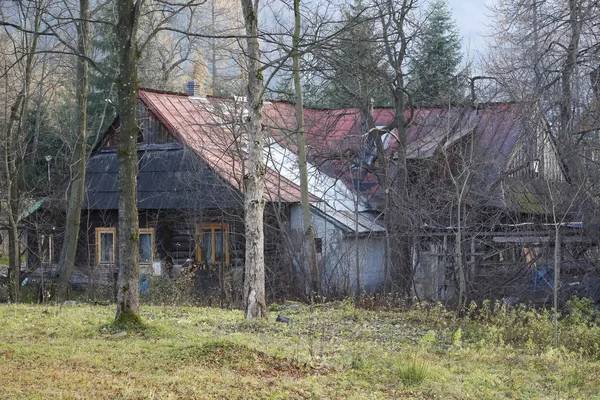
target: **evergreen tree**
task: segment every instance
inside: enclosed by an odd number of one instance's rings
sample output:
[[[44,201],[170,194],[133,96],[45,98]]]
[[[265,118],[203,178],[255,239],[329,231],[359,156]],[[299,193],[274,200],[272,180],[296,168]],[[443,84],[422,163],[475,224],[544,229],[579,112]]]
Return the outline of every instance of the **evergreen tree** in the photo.
[[[108,127],[114,120],[117,115],[117,92],[116,83],[118,75],[119,51],[117,36],[114,28],[116,22],[114,3],[108,3],[106,7],[99,12],[97,18],[103,23],[91,24],[91,52],[90,56],[102,71],[101,73],[93,67],[89,70],[88,119],[88,126],[90,134],[90,146],[94,145],[99,138],[95,135],[103,135]]]
[[[335,108],[356,107],[362,110],[368,109],[373,98],[376,105],[388,105],[389,101],[384,68],[382,66],[383,50],[376,34],[376,19],[372,12],[363,4],[362,0],[356,0],[345,12],[345,24],[339,28],[341,32],[332,43],[315,56],[322,61],[316,64],[328,66],[321,69],[317,82],[313,84],[321,88],[320,96],[313,90],[307,101],[310,105],[312,97],[320,98],[322,106]],[[314,88],[309,83],[304,89],[309,91]]]
[[[410,63],[411,75],[411,81],[409,86],[411,90],[414,104],[420,105],[425,104],[446,104],[460,101],[463,97],[464,86],[461,82],[461,73],[457,70],[462,59],[461,52],[461,41],[446,0],[436,0],[429,6],[428,17],[419,36],[416,41],[416,51]]]

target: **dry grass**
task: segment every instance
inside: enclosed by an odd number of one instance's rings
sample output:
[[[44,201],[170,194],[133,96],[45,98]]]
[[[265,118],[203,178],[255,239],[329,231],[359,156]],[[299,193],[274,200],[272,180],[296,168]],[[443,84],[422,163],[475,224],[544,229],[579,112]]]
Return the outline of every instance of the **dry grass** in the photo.
[[[281,307],[278,311],[292,318],[291,324],[275,323],[276,312],[266,321],[244,322],[241,312],[206,308],[145,306],[141,314],[148,328],[125,334],[115,330],[108,324],[114,315],[114,307],[80,305],[73,307],[14,305],[0,305],[0,378],[0,398],[9,399],[374,399],[423,398],[427,399],[500,398],[599,398],[600,364],[592,359],[558,350],[533,353],[508,347],[488,347],[465,343],[460,348],[453,343],[454,325],[430,317],[420,318],[419,314],[356,310],[350,303],[337,303],[326,306],[310,307],[294,304]],[[427,365],[426,378],[408,386],[399,379],[398,372],[413,364]]]

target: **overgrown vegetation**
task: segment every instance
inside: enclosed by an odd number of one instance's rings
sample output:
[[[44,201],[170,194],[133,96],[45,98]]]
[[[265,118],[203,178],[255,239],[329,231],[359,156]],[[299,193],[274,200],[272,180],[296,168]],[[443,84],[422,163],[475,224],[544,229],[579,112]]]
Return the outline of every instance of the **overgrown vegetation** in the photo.
[[[516,307],[508,307],[498,302],[493,304],[486,301],[479,308],[473,303],[467,313],[469,317],[464,319],[463,330],[472,343],[482,346],[506,346],[518,348],[538,354],[542,352],[551,350],[553,346],[554,327],[552,319],[552,311],[548,309],[537,310],[523,305]],[[591,357],[600,360],[600,313],[593,308],[593,302],[588,299],[573,298],[567,302],[566,310],[558,324],[559,346],[566,351]]]
[[[472,306],[464,319],[438,305],[419,305],[402,312],[387,308],[375,310],[356,309],[352,300],[311,306],[294,303],[274,304],[268,320],[244,321],[242,312],[198,307],[143,306],[141,316],[147,327],[143,330],[121,331],[112,324],[114,306],[0,305],[0,338],[0,374],[2,378],[0,398],[84,398],[107,399],[121,398],[252,399],[364,399],[366,394],[376,399],[417,398],[598,398],[597,388],[600,383],[599,324],[598,314],[589,301],[576,299],[569,302],[569,311],[560,320],[560,349],[552,348],[551,317],[544,311],[486,303],[478,307]],[[289,323],[275,322],[278,313],[292,319]]]

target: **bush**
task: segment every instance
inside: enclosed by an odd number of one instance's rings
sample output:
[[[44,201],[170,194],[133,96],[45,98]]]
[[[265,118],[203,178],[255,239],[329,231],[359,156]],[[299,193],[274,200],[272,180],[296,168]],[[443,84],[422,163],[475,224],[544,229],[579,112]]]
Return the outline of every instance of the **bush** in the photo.
[[[454,327],[457,321],[456,313],[447,309],[439,302],[434,303],[420,302],[413,305],[405,314],[405,316],[409,322],[417,323],[429,329],[439,330]]]
[[[148,292],[140,294],[141,301],[149,304],[172,305],[178,305],[193,304],[195,300],[193,294],[193,282],[187,282],[181,283],[170,279],[164,276],[149,276],[149,288]]]
[[[462,323],[463,337],[471,343],[484,343],[494,346],[509,346],[517,348],[522,348],[537,352],[546,351],[554,346],[554,327],[552,310],[546,309],[539,310],[525,305],[520,305],[516,307],[508,307],[500,302],[492,303],[485,301],[479,308],[474,302],[470,306]],[[600,319],[597,311],[593,309],[593,304],[592,300],[572,298],[567,304],[567,309],[571,312],[563,316],[559,315],[558,327],[559,345],[568,351],[578,353],[600,359]]]

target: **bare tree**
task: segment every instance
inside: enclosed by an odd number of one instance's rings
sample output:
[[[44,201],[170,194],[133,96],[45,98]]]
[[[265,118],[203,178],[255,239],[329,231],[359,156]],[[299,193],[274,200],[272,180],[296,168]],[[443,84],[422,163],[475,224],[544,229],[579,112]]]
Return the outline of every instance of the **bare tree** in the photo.
[[[385,198],[385,217],[390,243],[388,247],[391,277],[397,291],[406,298],[410,297],[413,273],[411,255],[411,237],[406,233],[411,231],[411,222],[409,216],[407,204],[408,194],[406,156],[406,148],[407,142],[405,112],[407,108],[406,74],[404,70],[411,41],[415,31],[415,22],[412,17],[417,6],[417,0],[403,0],[398,3],[388,0],[384,0],[375,2],[379,12],[382,39],[389,73],[388,84],[392,93],[394,112],[394,120],[387,130],[397,129],[397,147],[393,157],[388,159],[381,141],[381,135],[377,135],[376,140],[378,155],[378,176]],[[392,178],[390,171],[393,168],[396,172]]]
[[[296,99],[295,103],[297,130],[296,134],[298,150],[298,160],[300,176],[301,201],[303,218],[304,236],[304,242],[309,265],[311,278],[310,282],[311,296],[316,295],[320,295],[320,274],[317,260],[315,244],[315,236],[309,200],[307,164],[306,143],[304,128],[304,105],[302,91],[302,85],[300,73],[300,49],[299,49],[301,16],[300,11],[300,0],[294,0],[294,16],[295,26],[293,34],[293,42],[292,49],[294,84]]]
[[[19,302],[21,258],[19,240],[20,192],[20,185],[23,155],[23,117],[30,100],[30,89],[39,40],[43,9],[43,2],[39,0],[25,4],[21,2],[8,12],[14,13],[22,29],[15,29],[5,24],[5,31],[11,47],[10,64],[5,62],[3,74],[6,78],[13,75],[17,70],[18,82],[15,86],[16,94],[12,100],[5,124],[5,135],[2,154],[3,158],[3,171],[6,188],[8,209],[9,269],[10,301]]]
[[[246,245],[245,256],[245,272],[244,295],[245,314],[247,319],[265,317],[267,313],[265,298],[264,234],[263,217],[265,203],[264,196],[264,182],[265,168],[263,158],[264,135],[262,123],[262,113],[264,85],[260,59],[258,13],[259,0],[241,0],[246,32],[246,46],[248,111],[248,115],[245,119],[245,127],[248,140],[248,171],[245,181],[245,196],[244,200]]]
[[[75,265],[75,261],[84,193],[85,173],[87,154],[87,104],[88,82],[88,64],[86,59],[89,52],[89,20],[90,16],[88,0],[80,0],[78,31],[78,49],[79,55],[77,59],[76,78],[76,95],[75,142],[73,151],[66,221],[65,235],[57,272],[59,281],[56,295],[59,300],[67,298],[67,294],[71,278]]]

